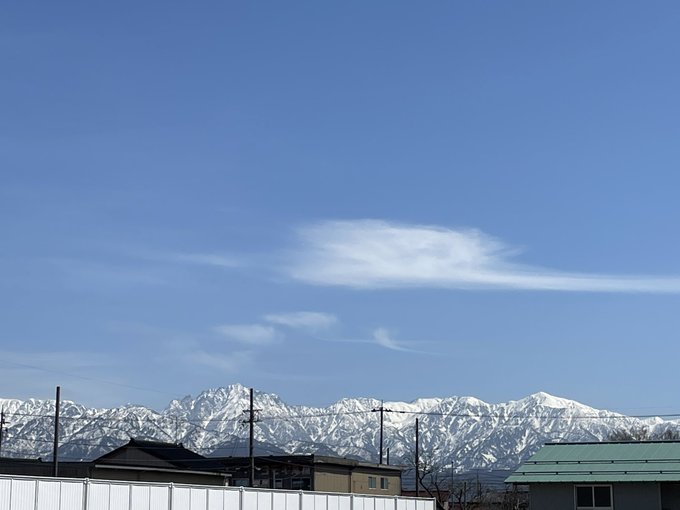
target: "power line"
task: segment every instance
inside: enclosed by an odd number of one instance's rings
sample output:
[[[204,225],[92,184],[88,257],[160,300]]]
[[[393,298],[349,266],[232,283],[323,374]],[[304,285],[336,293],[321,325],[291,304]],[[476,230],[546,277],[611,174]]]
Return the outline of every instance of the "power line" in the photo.
[[[680,418],[680,412],[674,413],[638,415],[575,415],[553,414],[500,414],[478,413],[453,413],[421,411],[392,410],[385,408],[383,413],[405,414],[421,416],[447,417],[458,418],[494,418],[507,420],[533,418],[540,419],[573,420],[612,420],[635,419],[666,418]],[[379,408],[370,410],[335,412],[329,412],[309,414],[275,415],[258,417],[260,421],[293,420],[305,418],[318,418],[367,414],[379,411]],[[182,418],[169,415],[160,415],[156,417],[133,417],[134,420],[151,421],[173,420],[179,418],[183,423],[200,424],[207,420]],[[112,416],[81,416],[60,416],[61,420],[112,421],[120,419]],[[52,419],[54,415],[16,412],[5,413],[12,416]],[[232,417],[228,418],[209,418],[206,423],[235,422],[240,422],[243,418]]]
[[[211,425],[243,422],[242,417],[233,417],[198,419],[175,415],[147,415],[139,417],[134,415],[118,416],[90,416],[81,414],[76,416],[60,416],[59,420],[77,424],[80,429],[70,434],[70,439],[63,439],[60,447],[90,446],[94,448],[104,448],[109,442],[117,443],[125,440],[119,437],[102,436],[78,439],[87,425],[97,423],[100,431],[104,429],[125,436],[134,432],[138,423],[149,423],[167,437],[172,438],[172,434],[163,428],[163,424],[174,421],[176,442],[179,437],[179,425],[190,426],[182,432],[186,438],[200,429],[219,440],[228,431],[209,428]],[[389,423],[383,424],[384,413],[415,416],[418,423],[420,416],[436,418],[453,418],[481,420],[490,419],[501,420],[493,427],[516,427],[522,425],[512,421],[526,419],[562,421],[595,420],[599,421],[659,418],[680,418],[680,413],[669,413],[658,415],[617,415],[583,414],[565,415],[564,412],[527,414],[481,413],[468,412],[464,413],[386,409],[382,403],[380,408],[335,412],[297,413],[262,416],[258,420],[295,422],[304,419],[319,419],[330,417],[360,416],[380,411],[380,462],[382,462],[383,430],[384,425],[397,431],[400,437],[404,432]],[[21,433],[21,427],[32,420],[20,420],[6,430],[6,438],[13,443],[48,443],[53,441],[22,437],[14,434]],[[374,456],[374,450],[355,444],[334,444],[302,440],[291,440],[289,444],[320,446],[341,449],[359,449]],[[243,439],[239,434],[231,433],[232,441],[226,445],[220,443],[209,446],[191,448],[198,451],[212,451],[231,446],[233,455],[238,445],[235,439],[239,441]],[[54,415],[33,413],[14,412],[4,413],[16,418],[32,418],[54,420]],[[249,413],[249,419],[244,422],[250,424],[250,457],[254,457],[252,428],[255,420],[253,405],[251,400],[250,408],[245,411]],[[5,416],[0,427],[0,439],[2,435]],[[80,421],[85,422],[85,426],[80,427]],[[109,441],[94,442],[98,439]]]
[[[0,360],[0,363],[17,367],[52,373],[78,379],[99,382],[105,384],[137,390],[175,396],[175,395],[166,391],[144,387],[136,386],[93,377],[79,375],[59,370],[42,367],[5,360]]]
[[[259,418],[262,420],[273,420],[282,419],[280,420],[303,418],[330,417],[337,416],[344,416],[366,414],[373,412],[372,410],[362,410],[358,411],[330,412],[308,414],[280,415],[264,416]]]

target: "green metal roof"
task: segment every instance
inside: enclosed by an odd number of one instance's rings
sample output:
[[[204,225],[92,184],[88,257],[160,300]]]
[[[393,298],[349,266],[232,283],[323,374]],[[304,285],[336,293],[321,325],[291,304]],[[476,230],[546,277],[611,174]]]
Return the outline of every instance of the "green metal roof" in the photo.
[[[583,483],[680,481],[680,441],[650,441],[646,442],[559,443],[550,443],[545,445],[534,455],[520,466],[505,482],[511,483],[551,483],[564,482]]]

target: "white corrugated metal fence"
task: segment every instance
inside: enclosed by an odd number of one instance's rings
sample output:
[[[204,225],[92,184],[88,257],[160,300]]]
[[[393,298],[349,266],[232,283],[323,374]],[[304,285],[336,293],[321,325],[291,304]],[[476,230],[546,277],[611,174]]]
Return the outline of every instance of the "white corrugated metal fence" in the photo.
[[[241,488],[152,483],[73,479],[61,479],[0,475],[0,510],[435,510],[434,501],[421,499],[310,492],[250,489]]]

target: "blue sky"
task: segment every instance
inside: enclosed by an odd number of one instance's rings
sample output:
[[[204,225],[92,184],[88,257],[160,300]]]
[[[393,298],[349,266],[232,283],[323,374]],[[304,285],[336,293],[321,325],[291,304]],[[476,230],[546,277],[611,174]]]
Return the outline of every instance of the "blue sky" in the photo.
[[[346,395],[408,400],[423,396],[473,395],[497,403],[541,390],[594,405],[638,414],[680,412],[680,400],[673,384],[680,352],[680,244],[677,235],[680,146],[680,70],[678,66],[680,6],[674,2],[363,2],[206,2],[199,7],[173,2],[22,2],[3,5],[0,20],[0,58],[2,62],[0,134],[0,364],[2,397],[50,397],[59,383],[65,397],[95,406],[135,402],[161,408],[172,398],[235,382],[277,393],[291,403],[326,404]]]

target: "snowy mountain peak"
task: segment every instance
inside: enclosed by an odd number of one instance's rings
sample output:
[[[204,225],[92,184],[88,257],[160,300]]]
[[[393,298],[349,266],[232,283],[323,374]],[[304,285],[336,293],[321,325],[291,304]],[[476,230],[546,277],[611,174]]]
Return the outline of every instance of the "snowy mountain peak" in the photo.
[[[389,448],[394,462],[404,462],[413,452],[414,420],[420,416],[421,450],[429,463],[448,464],[451,458],[459,459],[461,470],[476,468],[512,468],[548,441],[603,440],[616,431],[647,427],[651,433],[680,430],[680,423],[657,418],[641,420],[594,409],[574,401],[541,392],[507,403],[490,404],[473,397],[423,398],[408,402],[385,402],[384,447]],[[247,427],[243,425],[244,411],[249,407],[249,389],[239,384],[205,390],[195,397],[190,396],[171,401],[162,413],[140,406],[128,406],[109,409],[91,409],[72,402],[65,402],[63,408],[61,455],[72,458],[94,458],[134,437],[179,442],[203,454],[236,455],[246,442]],[[355,457],[376,461],[379,447],[379,400],[371,398],[344,398],[326,407],[289,406],[274,394],[256,391],[254,395],[260,418],[255,427],[255,438],[263,452],[316,453]],[[8,455],[46,458],[50,456],[54,406],[54,401],[3,399],[0,403],[5,405],[8,424],[2,451]]]
[[[249,398],[249,389],[239,384],[233,384],[228,386],[208,389],[203,391],[195,397],[188,395],[179,400],[172,400],[166,408],[164,413],[171,414],[178,412],[185,412],[193,409],[200,405],[214,407],[223,406],[226,402],[247,401]]]
[[[519,403],[523,403],[558,409],[577,408],[593,409],[589,407],[572,400],[555,396],[545,392],[538,392],[517,401]]]

